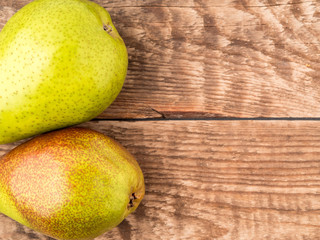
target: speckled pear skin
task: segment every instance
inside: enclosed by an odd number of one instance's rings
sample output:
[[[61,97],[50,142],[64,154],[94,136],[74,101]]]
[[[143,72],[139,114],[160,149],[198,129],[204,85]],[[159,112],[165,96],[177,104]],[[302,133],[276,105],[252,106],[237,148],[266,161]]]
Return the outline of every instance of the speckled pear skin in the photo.
[[[95,3],[85,0],[37,0],[30,3],[17,12],[7,23],[0,34],[0,144],[9,143],[38,134],[88,121],[103,112],[115,99],[121,90],[126,76],[128,61],[126,46],[112,23],[109,13],[103,8]]]
[[[4,156],[0,160],[0,212],[29,227],[44,234],[60,240],[86,240],[94,238],[116,226],[129,214],[137,208],[145,193],[144,177],[140,168],[134,157],[118,143],[110,138],[95,131],[83,128],[68,128],[40,135],[29,141],[20,145]]]

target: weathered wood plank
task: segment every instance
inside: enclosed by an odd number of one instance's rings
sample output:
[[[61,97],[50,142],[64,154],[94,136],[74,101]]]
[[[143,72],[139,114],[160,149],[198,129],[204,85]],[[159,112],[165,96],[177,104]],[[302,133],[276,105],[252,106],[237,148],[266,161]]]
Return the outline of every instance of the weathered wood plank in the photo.
[[[146,187],[146,196],[141,206],[118,227],[98,239],[150,240],[155,239],[192,239],[196,240],[219,239],[278,239],[320,239],[320,127],[318,121],[144,121],[132,122],[100,121],[87,123],[82,125],[98,130],[118,140],[137,158],[145,175]],[[41,240],[45,238],[1,215],[0,220],[0,239],[11,240],[22,239],[32,239],[37,235]],[[1,145],[0,155],[11,149],[14,145]]]
[[[96,0],[110,11],[116,25],[127,44],[130,60],[128,75],[124,89],[114,104],[98,118],[105,119],[138,118],[161,118],[250,117],[320,117],[320,42],[320,4],[317,0],[305,1],[288,0],[276,1],[249,0],[243,1],[224,0],[212,1],[207,0],[169,1],[148,0],[148,1]],[[29,0],[1,0],[0,5],[17,9],[31,1]]]

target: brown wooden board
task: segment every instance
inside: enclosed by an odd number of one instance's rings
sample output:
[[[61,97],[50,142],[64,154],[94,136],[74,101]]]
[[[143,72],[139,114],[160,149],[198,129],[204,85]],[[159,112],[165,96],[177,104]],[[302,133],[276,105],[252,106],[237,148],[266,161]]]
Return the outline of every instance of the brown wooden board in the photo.
[[[146,195],[140,207],[116,228],[96,239],[129,240],[206,240],[210,239],[229,240],[255,240],[320,239],[320,121],[239,120],[208,120],[218,118],[320,118],[320,41],[320,1],[274,0],[235,0],[145,0],[94,0],[109,11],[117,28],[127,45],[129,56],[129,68],[125,86],[114,104],[95,120],[81,125],[95,129],[114,138],[124,145],[137,159],[145,175]],[[0,213],[0,240],[13,240],[50,239],[23,226]],[[15,12],[32,0],[0,0],[0,30]],[[22,141],[0,146],[0,157]],[[194,120],[169,120],[174,118]],[[106,119],[118,119],[122,121],[111,121]]]
[[[320,239],[320,126],[318,121],[139,121],[135,122],[119,121],[94,121],[81,125],[95,129],[116,139],[136,157],[145,175],[146,195],[141,206],[118,227],[96,240],[116,239],[130,240],[181,239],[204,240],[213,239],[237,239],[256,240],[275,239],[279,240],[290,239]],[[47,239],[0,214],[0,239],[6,240]],[[0,155],[4,154],[16,144],[0,145]]]
[[[318,0],[304,1],[288,0],[276,1],[190,0],[166,1],[152,0],[143,1],[117,0],[97,0],[97,2],[109,10],[116,26],[127,45],[130,60],[127,79],[123,90],[114,104],[99,117],[100,119],[147,118],[198,118],[243,117],[247,118],[258,117],[320,117],[320,42],[320,4]],[[32,0],[0,0],[0,16],[1,26],[11,14]]]

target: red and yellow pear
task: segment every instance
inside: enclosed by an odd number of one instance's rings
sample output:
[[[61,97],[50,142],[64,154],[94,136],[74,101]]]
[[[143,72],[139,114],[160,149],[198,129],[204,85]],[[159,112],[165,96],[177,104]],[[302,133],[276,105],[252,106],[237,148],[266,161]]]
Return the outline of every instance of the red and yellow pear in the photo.
[[[25,225],[44,234],[60,240],[86,240],[94,238],[116,226],[127,216],[136,209],[144,196],[145,192],[144,178],[141,170],[135,158],[124,148],[120,144],[108,137],[96,131],[83,128],[68,128],[43,134],[18,146],[0,159],[0,212]]]

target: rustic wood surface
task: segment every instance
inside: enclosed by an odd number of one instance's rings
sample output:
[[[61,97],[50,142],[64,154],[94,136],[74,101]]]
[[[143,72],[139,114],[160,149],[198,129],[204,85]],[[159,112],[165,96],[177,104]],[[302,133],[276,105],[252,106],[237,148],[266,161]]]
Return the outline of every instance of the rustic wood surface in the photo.
[[[151,121],[126,122],[122,121],[95,121],[81,125],[97,130],[118,140],[137,158],[145,175],[146,187],[146,195],[141,206],[118,227],[97,239],[133,240],[180,239],[200,240],[217,239],[255,239],[296,239],[319,239],[320,233],[320,126],[318,121]],[[48,239],[1,215],[0,238],[7,240]],[[11,149],[13,145],[0,146],[0,155]]]
[[[94,0],[109,11],[128,48],[130,61],[127,79],[123,90],[113,105],[96,119],[81,126],[93,128],[118,140],[137,158],[145,175],[146,195],[140,207],[117,227],[95,240],[172,240],[206,240],[210,239],[229,240],[288,240],[320,240],[320,120],[320,2],[316,0],[255,0],[177,0],[173,1],[165,0]],[[0,213],[0,240],[13,240],[50,239],[23,226]],[[12,14],[32,0],[0,0],[0,30]],[[0,145],[0,157],[22,141],[12,144]],[[256,120],[243,120],[252,117]]]
[[[116,26],[127,45],[130,59],[128,75],[124,89],[114,104],[99,117],[103,119],[140,118],[195,118],[218,117],[320,117],[320,73],[320,3],[316,0],[301,1],[293,0],[276,1],[272,0],[246,0],[242,1],[226,0],[149,0],[145,1],[131,0],[95,0],[109,10]],[[8,7],[7,11],[16,11],[32,0],[0,0],[0,7]]]

